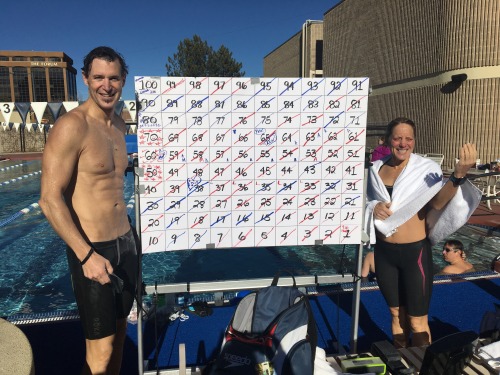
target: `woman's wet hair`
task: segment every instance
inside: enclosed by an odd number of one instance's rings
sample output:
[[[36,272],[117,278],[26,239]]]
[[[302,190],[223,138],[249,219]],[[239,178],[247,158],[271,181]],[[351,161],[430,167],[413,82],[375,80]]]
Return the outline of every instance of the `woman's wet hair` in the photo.
[[[86,78],[90,72],[93,60],[97,58],[102,59],[106,61],[111,62],[118,60],[121,66],[121,76],[126,77],[128,73],[128,68],[122,55],[111,48],[106,46],[101,46],[95,48],[91,51],[84,57],[82,71]]]
[[[386,141],[387,140],[391,138],[390,137],[395,126],[402,124],[407,124],[411,126],[413,130],[414,135],[416,138],[416,128],[415,124],[411,119],[404,117],[400,117],[393,119],[387,126],[385,136]]]

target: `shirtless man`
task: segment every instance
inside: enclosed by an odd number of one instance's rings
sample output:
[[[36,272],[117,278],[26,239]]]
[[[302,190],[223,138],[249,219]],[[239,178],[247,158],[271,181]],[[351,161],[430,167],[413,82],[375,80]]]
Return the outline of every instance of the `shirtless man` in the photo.
[[[133,303],[137,280],[137,252],[123,196],[124,174],[128,161],[124,136],[126,129],[124,121],[114,113],[115,105],[119,101],[128,71],[122,56],[109,47],[97,47],[85,57],[82,71],[83,81],[88,87],[88,99],[81,105],[57,120],[48,137],[43,156],[40,206],[51,225],[67,245],[67,254],[73,287],[86,339],[86,364],[81,374],[119,374],[126,331],[126,319]]]
[[[474,266],[466,260],[466,255],[464,250],[464,246],[462,242],[458,240],[450,239],[444,243],[442,252],[443,258],[449,264],[442,269],[437,275],[449,275],[466,273],[475,272]]]

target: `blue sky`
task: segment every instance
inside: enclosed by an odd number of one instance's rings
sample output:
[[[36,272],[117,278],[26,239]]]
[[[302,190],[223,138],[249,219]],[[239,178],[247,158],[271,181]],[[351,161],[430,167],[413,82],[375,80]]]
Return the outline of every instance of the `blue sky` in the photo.
[[[242,63],[246,76],[257,77],[263,75],[263,57],[269,53],[300,30],[306,20],[322,20],[324,13],[337,4],[340,0],[255,0],[251,1],[225,0],[184,0],[180,1],[164,0],[133,1],[129,0],[90,0],[86,1],[64,0],[47,0],[43,1],[18,0],[2,2],[3,25],[0,29],[1,50],[63,51],[72,58],[78,73],[77,83],[79,99],[87,99],[87,89],[80,77],[80,70],[84,55],[99,44],[111,46],[123,54],[129,66],[129,77],[140,75],[166,76],[165,65],[169,56],[173,56],[180,41],[198,35],[216,50],[223,44],[232,52],[235,59]],[[134,99],[133,79],[129,79],[123,93],[123,99]]]

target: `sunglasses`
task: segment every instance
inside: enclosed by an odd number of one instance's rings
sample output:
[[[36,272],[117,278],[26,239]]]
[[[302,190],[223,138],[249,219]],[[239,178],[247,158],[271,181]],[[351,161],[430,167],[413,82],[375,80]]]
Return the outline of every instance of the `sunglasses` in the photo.
[[[446,246],[443,250],[448,253],[448,252],[452,251],[457,252],[458,250],[459,249],[448,248]]]

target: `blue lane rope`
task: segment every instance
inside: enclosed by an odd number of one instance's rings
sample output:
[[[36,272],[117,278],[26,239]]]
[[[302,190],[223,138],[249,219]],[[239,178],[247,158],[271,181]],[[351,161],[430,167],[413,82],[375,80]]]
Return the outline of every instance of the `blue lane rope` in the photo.
[[[2,171],[6,171],[12,169],[23,166],[23,164],[18,164],[10,166],[9,166],[1,168],[0,167],[0,172]]]
[[[0,222],[0,228],[8,224],[16,219],[21,216],[39,207],[38,203],[32,203],[32,204],[25,208],[17,212],[8,218],[7,218]]]
[[[41,174],[42,170],[34,172],[21,176],[5,181],[1,183],[0,182],[0,186],[4,186],[21,180],[27,178],[37,175]]]
[[[0,221],[0,228],[8,224],[23,215],[37,208],[39,208],[39,204],[37,203],[32,203],[32,204],[25,208],[15,213],[11,216],[7,218],[2,221]],[[136,198],[132,195],[127,204],[127,209],[129,213],[134,209],[135,199]]]
[[[129,216],[134,208],[135,202],[135,197],[136,196],[132,195],[129,200],[127,204],[127,211]]]
[[[0,221],[0,228],[8,224],[23,215],[33,210],[34,209],[39,208],[39,204],[37,203],[32,203],[32,204],[25,208],[15,213],[11,216],[7,218],[2,221]],[[129,213],[134,209],[135,199],[136,198],[132,195],[127,204],[127,209]]]

